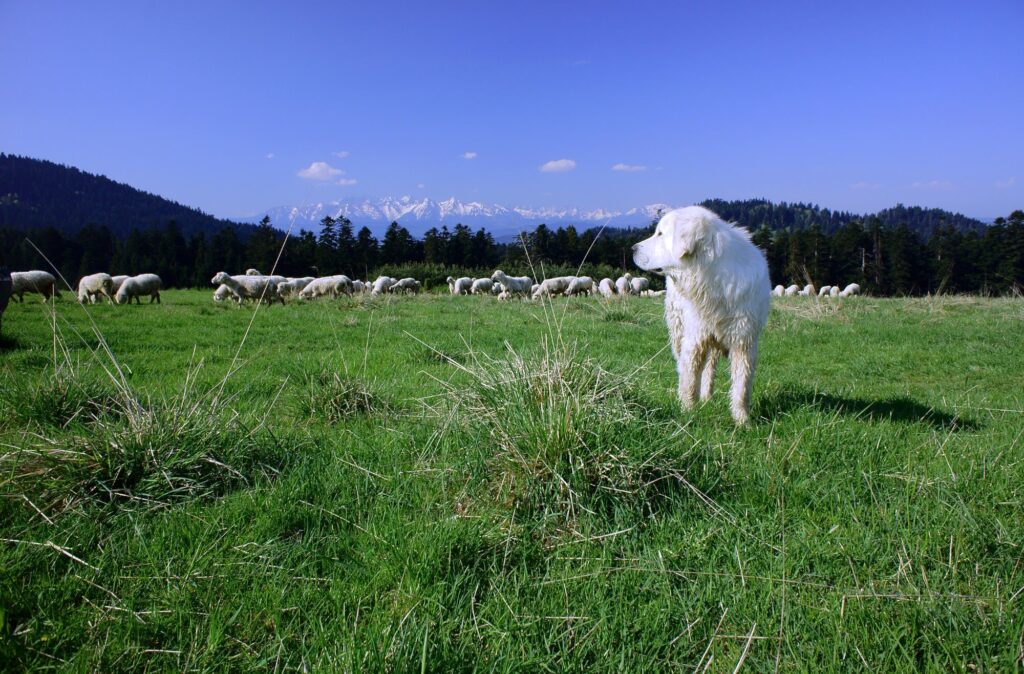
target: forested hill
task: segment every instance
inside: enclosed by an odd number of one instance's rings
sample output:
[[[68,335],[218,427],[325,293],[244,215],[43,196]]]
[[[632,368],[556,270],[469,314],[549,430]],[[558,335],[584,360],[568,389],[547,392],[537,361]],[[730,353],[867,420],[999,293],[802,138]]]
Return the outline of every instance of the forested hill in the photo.
[[[115,237],[125,239],[132,231],[164,226],[174,220],[186,238],[200,232],[210,235],[226,227],[236,228],[242,239],[255,230],[254,226],[219,219],[198,210],[109,179],[48,161],[0,153],[0,227],[23,229],[52,227],[65,234],[74,234],[89,225],[106,226]]]
[[[798,231],[819,227],[824,234],[831,235],[844,226],[856,221],[868,226],[875,218],[883,228],[894,228],[904,226],[928,240],[940,227],[949,226],[961,233],[975,232],[982,233],[986,227],[985,222],[939,209],[929,209],[899,205],[866,216],[839,211],[834,211],[814,205],[799,203],[775,203],[762,199],[730,201],[718,199],[709,199],[700,204],[715,212],[726,220],[740,223],[752,231],[765,227],[773,231],[785,230]]]

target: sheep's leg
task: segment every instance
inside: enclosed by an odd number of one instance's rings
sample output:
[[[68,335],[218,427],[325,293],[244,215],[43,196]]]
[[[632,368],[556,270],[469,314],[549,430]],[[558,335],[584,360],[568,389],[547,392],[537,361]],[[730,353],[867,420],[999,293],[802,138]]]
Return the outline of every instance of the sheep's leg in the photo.
[[[161,293],[157,292],[151,297],[151,303],[155,300],[157,304],[162,303],[161,300],[160,294]]]
[[[737,425],[746,425],[749,421],[749,412],[751,393],[757,358],[757,343],[747,348],[730,349],[731,381],[731,410],[733,418]]]
[[[700,395],[700,401],[708,401],[713,395],[714,383],[718,359],[722,354],[721,349],[711,345],[707,351],[701,374]]]
[[[706,350],[708,346],[705,340],[686,341],[680,346],[677,366],[679,377],[679,384],[678,393],[683,409],[688,410],[692,408],[697,401],[700,382],[700,370],[704,360]]]

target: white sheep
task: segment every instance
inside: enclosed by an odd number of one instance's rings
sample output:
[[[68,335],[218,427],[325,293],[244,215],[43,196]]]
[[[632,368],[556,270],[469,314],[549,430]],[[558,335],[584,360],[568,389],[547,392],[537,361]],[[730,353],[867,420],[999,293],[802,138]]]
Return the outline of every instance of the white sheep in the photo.
[[[493,282],[492,286],[491,293],[495,295],[500,295],[507,290],[503,284],[499,282]]]
[[[617,295],[624,296],[631,294],[631,281],[633,277],[630,273],[627,273],[615,280]]]
[[[512,299],[513,295],[508,289],[504,289],[498,294],[497,299],[500,301],[506,301]]]
[[[418,294],[421,288],[421,284],[418,280],[408,277],[399,280],[393,284],[388,288],[388,292],[391,293],[400,292],[406,294]]]
[[[785,287],[780,284],[775,286],[772,292],[774,296],[780,297],[784,295]]]
[[[821,287],[818,291],[817,295],[820,297],[828,296],[830,292],[832,285],[826,285]]]
[[[114,296],[120,289],[122,283],[130,276],[126,275],[117,275],[112,277],[112,284],[111,291]]]
[[[490,294],[495,283],[489,278],[478,278],[471,283],[470,294]]]
[[[156,302],[161,304],[160,293],[162,286],[162,280],[156,274],[144,273],[124,279],[114,298],[117,304],[131,303],[134,298],[137,304],[141,304],[141,296],[150,296],[150,303]]]
[[[213,300],[216,302],[221,302],[230,298],[232,299],[236,299],[232,291],[227,285],[222,284],[217,287],[213,294]]]
[[[568,276],[563,276],[543,280],[533,295],[533,299],[538,299],[545,296],[551,297],[563,294],[567,291],[572,281],[576,277]]]
[[[784,292],[785,296],[793,296],[797,295],[800,287],[794,284],[787,287]]]
[[[377,278],[372,285],[371,294],[375,296],[379,295],[399,280],[392,277],[382,275]]]
[[[831,297],[838,297],[840,294],[840,289],[838,286],[834,286],[830,289],[830,293],[829,293]]]
[[[299,293],[309,284],[300,279],[296,279],[292,280],[287,280],[283,282],[277,283],[277,290],[279,297],[288,298],[299,296]]]
[[[508,276],[500,269],[494,272],[491,277],[492,281],[500,283],[505,287],[507,291],[513,294],[519,294],[524,295],[533,293],[534,280],[527,276],[513,277]]]
[[[239,303],[246,299],[252,299],[258,301],[262,300],[271,304],[277,299],[284,305],[284,300],[278,295],[277,285],[270,277],[264,276],[248,275],[232,276],[221,270],[211,280],[211,284],[218,286],[222,284],[229,287]]]
[[[112,303],[114,294],[111,289],[113,284],[112,278],[109,274],[103,273],[97,273],[82,277],[79,282],[77,294],[79,303],[86,303],[95,304],[98,296],[104,296]]]
[[[804,286],[802,294],[808,296],[813,296],[817,294],[814,284],[808,284]]]
[[[609,278],[602,278],[598,285],[598,291],[604,298],[611,298],[616,294],[615,283]]]
[[[335,298],[342,294],[352,295],[352,282],[346,275],[333,275],[315,279],[306,285],[299,293],[299,297],[303,299],[313,299],[321,297],[328,297]]]
[[[808,296],[809,292],[808,290],[804,289],[800,289],[797,293],[798,296]]]
[[[531,297],[536,294],[539,288],[540,288],[540,284],[538,283],[533,283],[530,290],[530,295]]]
[[[856,283],[851,283],[844,288],[839,294],[840,297],[847,297],[855,295],[859,295],[861,292],[861,287]]]
[[[245,275],[250,276],[262,276],[263,274],[259,270],[252,268],[250,268],[245,271]]]
[[[634,295],[640,295],[644,291],[649,290],[650,284],[649,278],[641,277],[635,277],[630,280],[630,292]]]
[[[451,295],[465,295],[470,293],[473,283],[473,279],[466,277],[455,278],[451,276],[446,278]]]
[[[588,295],[593,292],[594,284],[592,278],[587,276],[582,276],[578,277],[573,277],[568,287],[565,292],[566,296]]]
[[[362,294],[368,290],[366,284],[362,281],[357,279],[352,281],[352,288],[354,294]]]
[[[11,272],[11,278],[12,286],[11,297],[17,297],[19,302],[23,302],[23,294],[28,293],[39,293],[45,301],[52,296],[60,297],[60,293],[57,289],[55,276],[47,272],[38,270],[23,272]]]

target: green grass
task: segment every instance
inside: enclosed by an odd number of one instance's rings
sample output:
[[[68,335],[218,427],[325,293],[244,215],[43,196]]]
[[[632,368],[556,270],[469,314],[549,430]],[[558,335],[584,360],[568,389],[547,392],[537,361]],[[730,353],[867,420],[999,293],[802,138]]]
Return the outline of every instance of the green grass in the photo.
[[[786,297],[776,303],[762,343],[751,428],[735,429],[728,414],[727,368],[721,367],[715,399],[689,414],[679,411],[660,300],[639,298],[623,303],[584,298],[544,305],[475,297],[354,300],[254,309],[212,304],[208,291],[168,291],[162,305],[88,308],[124,375],[115,369],[83,309],[70,302],[12,304],[5,315],[0,356],[0,668],[93,671],[183,670],[452,671],[734,670],[1007,671],[1020,667],[1024,618],[1024,354],[1024,303],[1019,299],[938,298],[828,302]]]

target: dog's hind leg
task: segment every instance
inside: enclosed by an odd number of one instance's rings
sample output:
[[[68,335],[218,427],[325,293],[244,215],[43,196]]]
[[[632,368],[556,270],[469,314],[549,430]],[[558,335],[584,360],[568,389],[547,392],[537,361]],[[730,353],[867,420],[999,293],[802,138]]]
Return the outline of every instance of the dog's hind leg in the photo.
[[[757,343],[747,348],[735,348],[730,350],[731,380],[731,411],[733,418],[737,425],[746,425],[749,421],[749,410],[751,393],[757,357]]]
[[[708,401],[713,396],[714,381],[718,359],[722,354],[722,350],[713,345],[707,349],[700,378],[700,401]]]

